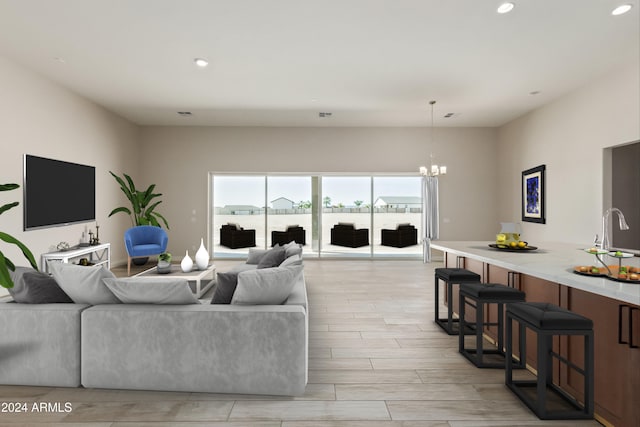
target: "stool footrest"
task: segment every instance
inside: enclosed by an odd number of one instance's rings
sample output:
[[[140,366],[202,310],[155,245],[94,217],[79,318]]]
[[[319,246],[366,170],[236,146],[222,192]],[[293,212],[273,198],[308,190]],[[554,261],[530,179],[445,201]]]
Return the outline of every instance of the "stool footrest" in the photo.
[[[459,335],[459,329],[460,321],[456,318],[451,320],[452,324],[449,330],[448,323],[448,318],[440,318],[435,321],[437,325],[438,325],[449,335]],[[463,330],[464,335],[471,335],[475,334],[475,328],[468,324],[465,324],[464,332]]]
[[[553,420],[562,419],[592,419],[594,414],[591,414],[571,396],[569,395],[554,384],[547,384],[547,402],[550,398],[554,398],[556,406],[564,404],[565,408],[554,410],[547,410],[545,407],[541,412],[538,407],[538,398],[531,397],[536,395],[537,384],[537,380],[515,380],[506,386],[515,394],[541,419]],[[532,389],[532,392],[526,393],[527,389]]]

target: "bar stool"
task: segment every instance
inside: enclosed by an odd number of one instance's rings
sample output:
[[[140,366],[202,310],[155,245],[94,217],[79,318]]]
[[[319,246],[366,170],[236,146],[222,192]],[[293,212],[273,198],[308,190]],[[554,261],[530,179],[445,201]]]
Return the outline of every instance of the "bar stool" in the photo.
[[[471,282],[480,282],[480,275],[462,268],[435,268],[435,322],[450,335],[458,335],[458,327],[454,328],[458,323],[458,319],[453,319],[453,285]],[[445,281],[447,296],[447,309],[448,313],[446,318],[440,318],[439,313],[439,280]],[[473,330],[467,329],[464,334],[473,334]]]
[[[476,311],[475,329],[476,343],[475,349],[466,348],[464,335],[459,333],[459,352],[479,368],[504,368],[505,364],[502,358],[511,359],[511,353],[507,352],[509,357],[505,356],[504,347],[504,332],[503,323],[504,312],[503,308],[505,303],[525,300],[525,293],[517,289],[499,284],[483,283],[465,283],[460,286],[460,321],[461,329],[469,323],[465,320],[466,304],[475,307]],[[484,326],[498,326],[496,349],[484,349],[483,340]],[[485,308],[489,304],[497,304],[498,314],[497,322],[485,322],[484,318]],[[485,355],[499,355],[501,360],[492,362],[485,361]]]
[[[512,366],[508,358],[505,373],[505,384],[541,419],[592,419],[594,411],[594,357],[593,324],[592,320],[552,304],[528,302],[530,303],[508,303],[506,312],[507,354],[512,350],[513,319],[519,323],[520,350],[525,349],[526,327],[537,334],[537,380],[513,380]],[[584,376],[584,400],[582,404],[553,383],[553,357]],[[554,335],[582,335],[584,339],[584,365],[582,369],[553,351],[553,339]],[[567,408],[550,410],[547,406],[551,393],[562,402],[566,403]],[[526,391],[535,388],[535,393]],[[556,401],[553,406],[559,406]],[[527,361],[521,359],[522,364]],[[526,359],[526,351],[523,358]]]

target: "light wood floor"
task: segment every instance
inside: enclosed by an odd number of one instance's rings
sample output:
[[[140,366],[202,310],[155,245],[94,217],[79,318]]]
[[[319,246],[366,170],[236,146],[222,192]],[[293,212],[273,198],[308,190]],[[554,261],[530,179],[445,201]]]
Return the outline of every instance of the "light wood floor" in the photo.
[[[335,427],[339,426],[370,427],[581,426],[598,426],[596,422],[566,422],[540,421],[504,387],[504,370],[477,369],[457,353],[457,337],[447,336],[433,324],[433,271],[439,264],[426,265],[419,261],[344,261],[310,260],[304,262],[310,308],[310,340],[309,383],[303,396],[295,398],[211,394],[9,386],[0,386],[0,402],[47,402],[71,403],[73,409],[68,413],[0,413],[0,425],[55,425],[73,423],[77,426],[121,427],[126,426],[180,426]],[[238,261],[220,261],[215,263],[220,272]]]

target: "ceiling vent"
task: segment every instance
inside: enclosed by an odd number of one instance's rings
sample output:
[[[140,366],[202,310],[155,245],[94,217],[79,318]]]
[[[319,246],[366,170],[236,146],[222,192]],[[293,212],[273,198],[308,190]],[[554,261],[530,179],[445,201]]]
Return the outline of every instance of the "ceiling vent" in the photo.
[[[188,117],[193,115],[192,112],[188,111],[177,111],[178,115],[185,117]]]
[[[319,117],[322,118],[328,117],[332,116],[332,113],[330,112],[319,112]]]

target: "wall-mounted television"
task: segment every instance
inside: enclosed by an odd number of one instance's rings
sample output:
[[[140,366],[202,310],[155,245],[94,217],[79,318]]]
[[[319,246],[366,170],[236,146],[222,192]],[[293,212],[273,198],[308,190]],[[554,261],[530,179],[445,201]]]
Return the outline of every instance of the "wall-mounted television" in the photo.
[[[24,155],[24,183],[23,187],[24,199],[24,230],[29,230],[91,221],[95,221],[95,167],[30,155]]]

